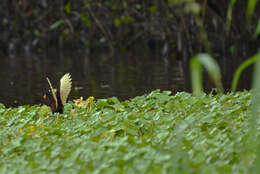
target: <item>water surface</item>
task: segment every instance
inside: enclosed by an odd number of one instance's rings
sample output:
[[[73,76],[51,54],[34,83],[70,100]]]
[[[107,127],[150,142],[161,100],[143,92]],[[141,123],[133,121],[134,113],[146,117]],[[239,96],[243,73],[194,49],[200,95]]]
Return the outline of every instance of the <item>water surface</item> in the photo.
[[[105,55],[87,56],[82,54],[69,52],[70,53],[59,53],[52,51],[44,55],[40,55],[4,56],[0,59],[0,102],[8,106],[15,106],[27,104],[36,104],[43,103],[42,96],[45,90],[49,88],[46,79],[47,75],[55,87],[59,87],[59,79],[65,72],[70,72],[73,79],[73,89],[69,100],[82,96],[85,98],[92,96],[96,98],[105,98],[115,96],[122,100],[132,98],[138,95],[142,95],[156,89],[167,90],[171,90],[174,94],[179,91],[190,91],[189,69],[189,65],[180,58],[178,59],[171,57],[167,58],[163,58],[159,55],[134,55],[130,53],[124,55],[120,55],[109,57]],[[243,60],[231,59],[224,58],[218,61],[221,67],[223,75],[223,84],[227,92],[230,88],[234,71]],[[250,89],[251,83],[252,68],[244,73],[239,83],[239,90]],[[204,80],[205,89],[208,93],[214,86],[209,78],[205,75]]]

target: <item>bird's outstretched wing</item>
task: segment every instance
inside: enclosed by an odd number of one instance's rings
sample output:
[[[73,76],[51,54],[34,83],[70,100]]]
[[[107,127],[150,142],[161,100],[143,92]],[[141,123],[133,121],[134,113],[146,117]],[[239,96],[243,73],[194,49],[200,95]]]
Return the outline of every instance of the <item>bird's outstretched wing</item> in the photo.
[[[68,96],[71,90],[72,84],[71,80],[72,80],[70,75],[71,74],[67,73],[60,79],[60,95],[61,101],[63,105],[66,103]]]
[[[56,94],[54,89],[53,88],[51,83],[48,77],[46,77],[47,80],[49,84],[53,98],[54,98],[56,107],[58,107],[58,103]]]

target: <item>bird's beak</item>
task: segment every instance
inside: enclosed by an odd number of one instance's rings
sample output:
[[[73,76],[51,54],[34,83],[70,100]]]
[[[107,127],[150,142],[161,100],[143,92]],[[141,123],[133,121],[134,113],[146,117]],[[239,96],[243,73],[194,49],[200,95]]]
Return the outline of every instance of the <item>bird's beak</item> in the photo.
[[[43,99],[46,100],[47,98],[46,94],[45,96],[44,94]]]

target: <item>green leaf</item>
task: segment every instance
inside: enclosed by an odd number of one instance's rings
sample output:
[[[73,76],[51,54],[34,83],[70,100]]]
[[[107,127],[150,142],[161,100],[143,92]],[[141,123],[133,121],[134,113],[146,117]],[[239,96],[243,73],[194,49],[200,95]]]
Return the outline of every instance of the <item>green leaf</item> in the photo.
[[[141,4],[136,4],[136,9],[140,10],[142,8]]]
[[[117,28],[118,27],[123,23],[134,22],[135,20],[135,18],[130,16],[122,16],[119,18],[114,19],[114,24]]]
[[[254,172],[252,173],[259,173],[260,171],[260,166],[259,168],[260,160],[260,153],[259,148],[260,140],[259,136],[255,135],[258,130],[258,126],[259,118],[260,98],[260,82],[259,78],[260,72],[260,63],[259,56],[260,58],[260,53],[259,53],[255,56],[258,56],[257,62],[254,68],[253,90],[252,103],[252,116],[250,117],[249,124],[249,131],[247,135],[248,136],[248,140],[245,144],[243,158],[245,158],[247,157],[247,153],[245,152],[254,152],[257,148],[256,159],[254,162],[254,169],[253,167]]]
[[[64,24],[64,20],[59,20],[57,21],[50,26],[50,30],[52,30],[56,29]]]
[[[251,19],[255,9],[256,5],[258,1],[259,0],[248,0],[247,11],[247,18],[249,21],[249,23]]]
[[[86,14],[82,13],[81,15],[81,19],[87,27],[91,27],[92,23],[90,19],[88,18]]]
[[[255,35],[257,38],[260,33],[260,19],[259,17],[257,24],[255,34]]]
[[[197,94],[202,92],[203,91],[202,82],[202,69],[201,65],[203,65],[209,74],[211,78],[215,84],[219,92],[223,92],[223,89],[221,79],[221,75],[219,67],[217,63],[210,55],[206,54],[200,54],[198,55],[193,57],[190,62],[190,68],[191,74],[192,86],[193,92]]]
[[[40,37],[41,35],[42,34],[38,31],[40,30],[35,30],[34,32],[35,36]]]
[[[226,27],[229,31],[231,23],[232,19],[232,14],[233,8],[236,2],[236,0],[231,0],[229,4],[229,6],[227,12],[226,23]]]
[[[60,114],[51,114],[50,108],[44,105],[28,105],[15,108],[7,108],[0,104],[0,173],[39,173],[145,173],[195,173],[248,173],[260,173],[257,169],[250,167],[258,167],[259,159],[259,132],[260,124],[258,116],[259,110],[258,82],[253,91],[233,92],[225,94],[220,93],[215,95],[209,94],[193,95],[186,92],[179,92],[172,96],[170,91],[155,90],[150,93],[121,102],[115,97],[93,101],[93,108],[90,110],[84,107],[79,107],[71,102],[66,104],[66,113]],[[257,114],[252,117],[252,113]],[[250,107],[254,108],[252,112]]]
[[[235,92],[237,88],[239,79],[242,72],[248,67],[259,60],[260,58],[260,54],[257,54],[255,55],[250,58],[246,60],[236,69],[232,82],[232,91]]]
[[[121,23],[121,22],[120,18],[116,18],[114,21],[114,25],[117,27],[119,27]]]
[[[158,11],[158,7],[154,5],[149,7],[149,11],[150,13],[154,13],[154,12]]]
[[[64,8],[66,13],[70,14],[71,12],[71,3],[69,1],[65,6]]]

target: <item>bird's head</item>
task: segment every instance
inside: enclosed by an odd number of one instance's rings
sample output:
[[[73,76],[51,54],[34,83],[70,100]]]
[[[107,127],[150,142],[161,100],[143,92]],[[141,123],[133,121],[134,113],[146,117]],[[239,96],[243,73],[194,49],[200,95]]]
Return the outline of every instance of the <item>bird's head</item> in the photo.
[[[44,93],[43,98],[45,100],[51,100],[53,96],[52,97],[52,93],[51,90],[48,90]],[[54,90],[55,94],[57,90],[55,88]]]

